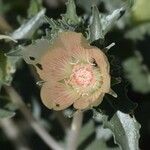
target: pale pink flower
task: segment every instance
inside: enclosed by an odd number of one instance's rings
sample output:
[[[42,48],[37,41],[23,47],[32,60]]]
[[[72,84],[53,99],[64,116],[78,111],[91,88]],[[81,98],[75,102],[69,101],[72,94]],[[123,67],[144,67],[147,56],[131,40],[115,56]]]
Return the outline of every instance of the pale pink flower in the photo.
[[[36,66],[38,74],[40,75],[40,77],[44,82],[41,89],[41,98],[44,105],[51,109],[58,110],[62,110],[72,105],[75,108],[79,110],[83,110],[91,108],[91,107],[99,105],[102,101],[105,94],[110,92],[110,66],[107,58],[103,51],[93,46],[91,46],[81,33],[69,32],[61,32],[55,40],[51,46],[42,52],[40,52],[40,56],[37,56],[38,60],[34,60],[37,62],[32,63]],[[30,64],[32,60],[28,61],[26,61]],[[40,50],[38,48],[37,52]],[[31,51],[28,53],[32,53]],[[27,59],[25,55],[25,59]]]

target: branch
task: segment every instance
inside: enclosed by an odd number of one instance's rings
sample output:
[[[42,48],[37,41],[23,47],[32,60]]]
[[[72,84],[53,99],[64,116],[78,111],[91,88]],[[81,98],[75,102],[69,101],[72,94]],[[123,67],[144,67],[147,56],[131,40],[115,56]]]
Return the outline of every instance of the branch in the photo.
[[[47,130],[42,127],[38,121],[34,118],[32,114],[26,106],[26,105],[19,94],[16,91],[13,87],[8,87],[8,86],[6,87],[5,85],[5,89],[10,97],[12,101],[18,105],[21,112],[26,119],[29,123],[33,129],[40,137],[47,145],[48,146],[54,150],[63,150],[62,148],[54,138],[53,140],[53,137],[49,135]]]
[[[0,120],[0,126],[2,129],[2,130],[10,141],[12,141],[12,142],[14,145],[16,150],[31,150],[23,141],[20,131],[16,125],[12,120],[13,119],[4,119]]]
[[[67,139],[67,150],[76,150],[78,145],[78,140],[80,132],[81,126],[82,126],[83,114],[80,110],[80,113],[78,110],[74,115],[70,131],[69,131]]]

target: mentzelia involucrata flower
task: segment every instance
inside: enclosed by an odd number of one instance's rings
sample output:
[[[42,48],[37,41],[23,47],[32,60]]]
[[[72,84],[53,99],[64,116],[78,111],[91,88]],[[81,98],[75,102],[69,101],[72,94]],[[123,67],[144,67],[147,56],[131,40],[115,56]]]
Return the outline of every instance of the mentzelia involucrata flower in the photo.
[[[99,105],[102,101],[105,94],[111,92],[110,85],[110,66],[107,58],[105,54],[99,49],[95,47],[91,46],[81,33],[69,32],[61,32],[54,41],[52,45],[50,45],[48,40],[40,40],[35,44],[27,47],[22,51],[22,55],[26,62],[34,65],[35,66],[40,77],[44,82],[41,89],[41,98],[45,106],[51,109],[58,110],[62,110],[72,105],[75,108],[81,110],[87,109]]]

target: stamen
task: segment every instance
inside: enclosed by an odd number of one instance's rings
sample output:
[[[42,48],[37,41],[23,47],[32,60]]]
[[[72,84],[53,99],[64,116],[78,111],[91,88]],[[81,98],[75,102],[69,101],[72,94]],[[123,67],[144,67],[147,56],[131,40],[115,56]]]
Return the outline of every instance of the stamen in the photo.
[[[81,97],[88,96],[90,95],[87,93],[82,93],[81,96],[83,96]]]
[[[88,58],[87,57],[87,61],[90,65],[95,66],[95,64],[90,62]]]
[[[67,86],[68,84],[68,82],[65,78],[64,81]]]
[[[76,60],[76,62],[69,62],[69,64],[74,65],[78,64],[79,62],[79,60]]]

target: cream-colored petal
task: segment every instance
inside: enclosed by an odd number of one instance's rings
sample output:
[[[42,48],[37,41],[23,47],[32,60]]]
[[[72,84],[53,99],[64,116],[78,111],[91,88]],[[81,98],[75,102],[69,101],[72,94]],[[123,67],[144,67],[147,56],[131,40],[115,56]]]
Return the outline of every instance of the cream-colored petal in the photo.
[[[63,43],[64,46],[67,51],[72,51],[72,50],[77,48],[78,47],[88,47],[89,45],[87,41],[81,33],[69,32],[62,32],[58,35],[58,39],[56,39],[57,44],[58,42],[57,46],[59,43]]]
[[[90,104],[90,100],[87,98],[89,97],[85,98],[82,98],[76,101],[75,101],[73,105],[75,109],[83,110],[89,108]]]
[[[103,93],[101,93],[97,100],[93,102],[92,106],[96,106],[100,105],[103,100],[105,94]]]
[[[69,76],[71,72],[71,67],[72,67],[69,62],[69,59],[71,62],[70,58],[71,59],[69,55],[68,55],[66,51],[62,50],[59,48],[48,52],[42,57],[41,62],[42,70],[38,68],[37,69],[38,72],[40,76],[43,80],[47,81],[52,79],[53,80],[58,81],[62,79],[66,78],[66,76]]]
[[[62,110],[68,107],[73,104],[74,101],[78,98],[76,94],[68,87],[65,86],[65,85],[57,83],[55,84],[54,82],[51,86],[47,81],[43,86],[41,90],[41,97],[42,101],[46,107],[48,107],[50,109],[58,110]]]
[[[91,95],[89,96],[84,96],[74,102],[73,107],[74,105],[74,108],[82,110],[84,109],[93,108],[91,107],[96,106],[101,103],[103,99],[102,99],[104,95],[104,93],[101,93],[100,89],[99,91],[97,91]]]

